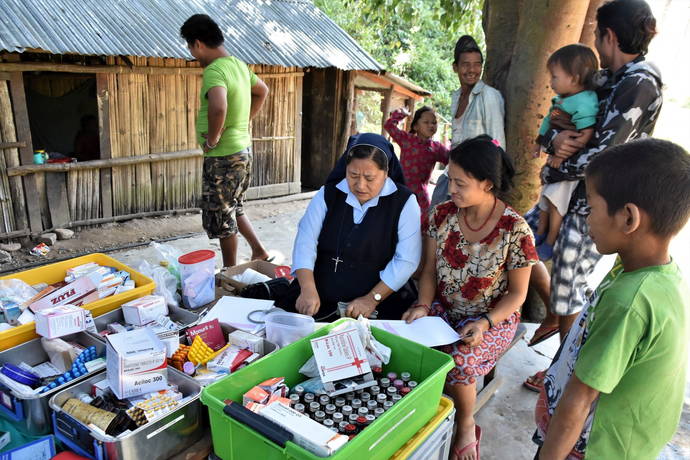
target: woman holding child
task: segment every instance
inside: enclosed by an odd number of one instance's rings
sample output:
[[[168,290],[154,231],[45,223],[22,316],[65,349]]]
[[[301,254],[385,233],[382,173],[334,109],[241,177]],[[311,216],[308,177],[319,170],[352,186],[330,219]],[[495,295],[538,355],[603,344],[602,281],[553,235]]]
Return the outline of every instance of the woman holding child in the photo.
[[[402,318],[409,322],[427,315],[442,316],[460,335],[462,340],[441,349],[453,356],[455,367],[447,376],[446,392],[453,397],[456,409],[456,435],[452,458],[459,460],[472,460],[479,457],[480,428],[475,425],[473,414],[476,395],[476,378],[489,372],[512,341],[520,318],[519,310],[526,296],[531,268],[538,260],[531,230],[522,217],[497,197],[510,187],[514,171],[510,160],[497,142],[484,134],[463,142],[451,151],[448,171],[451,200],[441,203],[430,212],[424,235],[424,267],[420,280],[418,303],[409,308]]]

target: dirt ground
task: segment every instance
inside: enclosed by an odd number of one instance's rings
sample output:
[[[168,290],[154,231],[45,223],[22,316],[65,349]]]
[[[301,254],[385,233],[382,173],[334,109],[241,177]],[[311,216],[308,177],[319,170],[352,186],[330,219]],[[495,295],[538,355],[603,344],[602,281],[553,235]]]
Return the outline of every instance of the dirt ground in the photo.
[[[96,252],[112,252],[146,245],[152,241],[163,241],[204,235],[200,213],[137,219],[76,230],[74,239],[57,241],[46,256],[33,256],[29,251],[36,243],[30,244],[18,251],[12,252],[12,262],[0,265],[0,273],[5,274],[39,265]],[[311,197],[310,192],[300,195],[248,202],[245,210],[251,221],[255,222],[256,231],[261,233],[261,226],[277,222],[273,219],[284,214],[303,211],[306,204],[305,199]]]

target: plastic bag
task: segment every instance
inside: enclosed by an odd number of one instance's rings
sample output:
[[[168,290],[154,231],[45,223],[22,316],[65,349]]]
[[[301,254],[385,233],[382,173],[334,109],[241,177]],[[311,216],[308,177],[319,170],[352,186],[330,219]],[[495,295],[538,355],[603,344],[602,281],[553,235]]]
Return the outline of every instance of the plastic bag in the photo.
[[[4,280],[0,280],[0,302],[13,302],[18,304],[22,304],[31,299],[39,293],[36,290],[22,280],[16,279],[6,279]]]
[[[327,394],[324,388],[324,385],[320,377],[316,376],[298,384],[303,387],[305,391],[309,393],[313,393],[317,395]]]
[[[137,267],[137,271],[153,279],[156,287],[153,293],[164,297],[168,306],[177,307],[180,305],[180,296],[177,291],[178,287],[178,281],[169,271],[166,267],[160,266],[154,266],[143,260]]]
[[[156,251],[158,258],[158,262],[164,262],[168,271],[175,277],[177,284],[177,289],[181,289],[181,281],[180,268],[178,258],[182,256],[182,252],[172,246],[153,242],[149,245]]]

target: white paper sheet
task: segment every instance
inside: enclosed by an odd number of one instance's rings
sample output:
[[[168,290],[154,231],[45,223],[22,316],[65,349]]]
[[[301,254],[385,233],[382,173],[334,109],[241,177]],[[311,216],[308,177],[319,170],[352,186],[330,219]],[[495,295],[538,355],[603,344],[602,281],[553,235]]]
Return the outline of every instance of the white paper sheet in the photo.
[[[445,322],[442,318],[438,317],[427,316],[420,318],[409,324],[404,321],[388,320],[370,320],[371,325],[416,342],[426,346],[433,347],[454,343],[460,340],[460,335]]]
[[[248,315],[256,310],[267,311],[273,307],[275,301],[226,296],[220,298],[216,304],[200,319],[201,323],[210,321],[214,319],[218,319],[220,323],[224,323],[241,330],[251,333],[256,333],[263,329],[264,325],[254,323],[248,319]],[[260,319],[260,315],[252,315],[252,319]]]

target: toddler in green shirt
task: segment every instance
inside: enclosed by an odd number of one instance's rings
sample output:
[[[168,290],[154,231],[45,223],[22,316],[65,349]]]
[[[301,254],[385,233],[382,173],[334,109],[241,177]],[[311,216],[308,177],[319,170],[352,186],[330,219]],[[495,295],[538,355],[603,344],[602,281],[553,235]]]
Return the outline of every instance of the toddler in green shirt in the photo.
[[[587,199],[592,211],[588,218],[589,233],[601,254],[619,253],[616,264],[592,295],[563,342],[546,375],[535,413],[537,425],[534,441],[541,446],[536,459],[582,459],[653,460],[674,434],[681,415],[688,359],[688,343],[690,339],[690,293],[678,267],[669,254],[669,242],[685,225],[690,214],[690,155],[676,144],[656,139],[643,139],[609,148],[593,159],[586,170]]]

